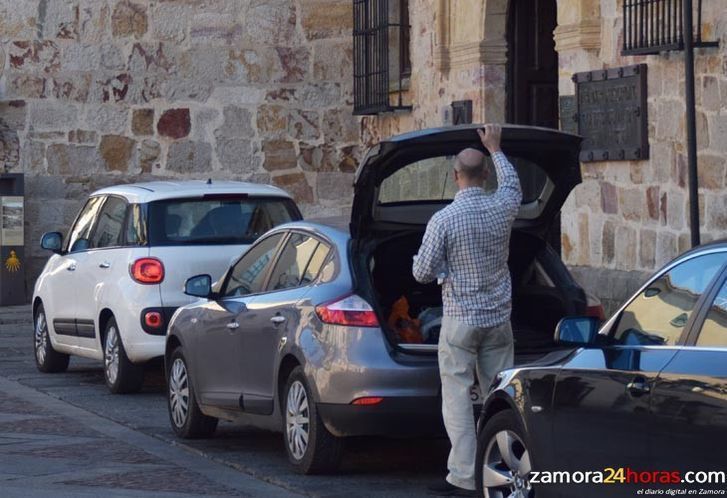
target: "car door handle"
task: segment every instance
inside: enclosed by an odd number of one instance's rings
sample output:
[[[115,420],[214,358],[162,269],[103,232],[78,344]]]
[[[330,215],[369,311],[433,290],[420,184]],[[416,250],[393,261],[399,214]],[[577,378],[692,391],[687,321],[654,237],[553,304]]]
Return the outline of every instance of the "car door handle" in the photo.
[[[107,261],[105,261],[99,264],[99,268],[106,269],[110,268],[111,267],[111,263]]]
[[[227,323],[226,327],[229,329],[234,330],[238,328],[239,328],[239,324],[237,321],[233,321],[228,323]]]
[[[277,315],[272,317],[271,316],[270,320],[273,324],[278,325],[284,323],[286,320],[285,316]]]
[[[76,269],[76,263],[71,263],[66,267],[67,271],[75,271]]]
[[[626,388],[629,393],[634,396],[639,396],[650,393],[650,386],[647,381],[643,378],[635,378],[634,380],[627,384]]]

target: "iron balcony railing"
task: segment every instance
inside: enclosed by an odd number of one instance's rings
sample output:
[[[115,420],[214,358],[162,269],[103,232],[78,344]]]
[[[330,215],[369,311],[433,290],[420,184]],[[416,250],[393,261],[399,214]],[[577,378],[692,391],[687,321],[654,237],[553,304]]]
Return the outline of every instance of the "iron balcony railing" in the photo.
[[[667,51],[680,51],[684,49],[683,28],[683,0],[623,0],[623,55],[643,55],[656,54]],[[701,33],[702,15],[702,0],[696,0],[694,4],[696,24],[693,28],[695,47],[702,47],[717,46],[719,42],[703,41]]]

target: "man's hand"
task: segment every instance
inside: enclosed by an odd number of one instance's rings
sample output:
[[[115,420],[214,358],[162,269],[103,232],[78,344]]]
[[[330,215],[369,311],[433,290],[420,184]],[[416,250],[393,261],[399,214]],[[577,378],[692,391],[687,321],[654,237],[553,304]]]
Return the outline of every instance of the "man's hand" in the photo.
[[[481,129],[476,130],[485,148],[492,154],[500,151],[501,133],[501,126],[497,124],[485,124],[484,131]]]

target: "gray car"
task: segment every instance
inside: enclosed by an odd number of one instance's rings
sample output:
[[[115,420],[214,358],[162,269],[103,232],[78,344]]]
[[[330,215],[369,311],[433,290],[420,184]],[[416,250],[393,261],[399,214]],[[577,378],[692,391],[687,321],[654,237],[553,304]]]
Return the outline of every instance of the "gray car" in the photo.
[[[185,292],[203,299],[179,309],[170,323],[166,347],[170,423],[178,436],[186,438],[211,436],[220,418],[282,431],[290,463],[303,474],[333,471],[340,460],[344,437],[359,435],[408,435],[441,432],[441,401],[436,352],[442,308],[440,289],[436,283],[421,286],[411,277],[411,263],[431,214],[450,203],[456,191],[451,174],[453,156],[465,147],[482,147],[473,125],[421,131],[388,139],[371,149],[357,171],[350,224],[342,229],[318,223],[293,222],[266,232],[215,284],[207,274],[188,279]],[[550,226],[572,188],[581,181],[578,157],[580,137],[542,128],[505,126],[502,146],[520,174],[524,195],[521,211],[512,233],[510,263],[513,280],[513,325],[519,362],[540,356],[554,348],[553,333],[556,323],[566,315],[603,315],[600,303],[590,300],[574,281],[556,252],[547,244]],[[496,188],[493,175],[487,188]]]

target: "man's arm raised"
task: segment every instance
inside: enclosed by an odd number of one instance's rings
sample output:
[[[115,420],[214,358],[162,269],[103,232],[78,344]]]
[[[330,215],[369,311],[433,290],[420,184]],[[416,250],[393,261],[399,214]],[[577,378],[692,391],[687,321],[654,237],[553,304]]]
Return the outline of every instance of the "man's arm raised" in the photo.
[[[497,191],[495,195],[500,196],[506,202],[514,208],[519,208],[522,198],[522,193],[519,178],[515,169],[500,148],[501,140],[501,126],[496,124],[486,124],[484,130],[480,129],[476,130],[484,146],[489,152],[494,164],[497,177],[498,187]]]

